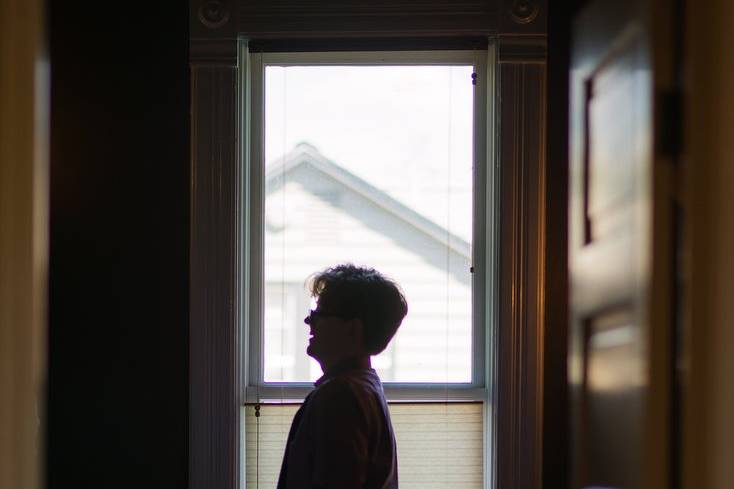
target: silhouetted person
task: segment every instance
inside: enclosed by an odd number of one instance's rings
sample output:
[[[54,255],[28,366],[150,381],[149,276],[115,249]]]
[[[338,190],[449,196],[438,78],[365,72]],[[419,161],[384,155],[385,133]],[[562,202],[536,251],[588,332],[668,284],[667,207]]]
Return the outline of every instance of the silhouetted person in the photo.
[[[382,352],[394,335],[407,312],[407,303],[398,286],[375,270],[347,264],[335,266],[313,276],[310,281],[310,290],[318,305],[304,320],[311,332],[307,353],[320,363],[324,375],[315,382],[315,388],[306,398],[295,416],[289,433],[277,489],[396,489],[398,485],[397,459],[395,439],[381,381],[371,366],[371,356]]]

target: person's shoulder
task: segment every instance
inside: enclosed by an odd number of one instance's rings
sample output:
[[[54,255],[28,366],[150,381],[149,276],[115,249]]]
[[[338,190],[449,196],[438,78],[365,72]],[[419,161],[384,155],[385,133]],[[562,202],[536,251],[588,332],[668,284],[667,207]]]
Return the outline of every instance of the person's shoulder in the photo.
[[[319,399],[332,398],[355,397],[353,382],[349,377],[340,375],[326,380],[315,389],[312,396],[315,400]]]
[[[361,411],[361,398],[355,390],[353,383],[347,378],[338,376],[327,380],[321,384],[312,392],[308,409],[309,413],[319,413],[319,416],[332,416],[343,415],[349,412],[357,412]]]
[[[315,399],[332,401],[335,400],[340,400],[347,402],[354,400],[361,403],[366,394],[367,395],[379,385],[379,377],[371,370],[351,370],[343,373],[327,380],[323,383],[314,391],[313,396]]]

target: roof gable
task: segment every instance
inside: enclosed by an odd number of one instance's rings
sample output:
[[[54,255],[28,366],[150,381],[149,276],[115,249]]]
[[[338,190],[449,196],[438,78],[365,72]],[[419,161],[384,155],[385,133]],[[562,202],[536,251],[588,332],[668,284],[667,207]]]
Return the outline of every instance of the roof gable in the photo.
[[[306,168],[311,171],[317,172],[344,187],[347,191],[356,193],[384,211],[391,214],[409,226],[414,228],[444,246],[448,246],[452,251],[470,260],[470,246],[468,242],[439,225],[336,163],[326,158],[313,146],[307,143],[300,143],[284,157],[269,166],[266,173],[267,193],[270,194],[280,189],[283,184],[283,178],[297,168]]]

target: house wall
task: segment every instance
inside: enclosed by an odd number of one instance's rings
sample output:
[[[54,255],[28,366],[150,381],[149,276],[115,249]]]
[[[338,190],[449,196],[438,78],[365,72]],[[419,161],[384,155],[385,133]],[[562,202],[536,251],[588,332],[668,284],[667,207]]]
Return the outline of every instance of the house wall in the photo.
[[[280,215],[285,201],[285,219],[277,219],[283,229],[266,231],[265,242],[266,284],[274,290],[280,290],[279,283],[291,284],[291,289],[306,297],[288,303],[308,305],[307,294],[303,285],[310,274],[336,264],[349,262],[359,265],[373,267],[400,283],[408,302],[409,311],[389,349],[374,361],[384,381],[452,381],[469,382],[471,378],[471,281],[469,257],[448,250],[446,245],[414,228],[408,223],[370,201],[326,179],[315,179],[313,171],[300,167],[293,170],[292,180],[282,189],[271,193],[266,200],[266,209],[276,203],[275,215]],[[294,321],[284,325],[285,335],[280,337],[279,314],[274,324],[265,317],[266,336],[265,341],[266,353],[280,354],[280,340],[291,347],[290,354],[303,357],[307,338],[307,329],[301,320],[307,312],[305,308],[290,315]],[[311,378],[317,378],[321,370],[311,368]],[[297,380],[308,380],[301,373]]]
[[[46,478],[48,488],[121,487],[186,488],[188,478],[188,281],[189,157],[188,2],[125,3],[113,6],[94,2],[51,1],[47,3],[51,62],[51,146],[50,263]]]

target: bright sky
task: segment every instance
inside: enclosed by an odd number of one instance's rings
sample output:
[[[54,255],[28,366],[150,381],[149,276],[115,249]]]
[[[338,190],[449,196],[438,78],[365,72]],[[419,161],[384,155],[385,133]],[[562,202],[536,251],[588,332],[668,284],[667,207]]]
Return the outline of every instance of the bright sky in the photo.
[[[276,161],[300,142],[309,142],[328,158],[376,186],[452,232],[470,241],[471,217],[473,86],[471,82],[472,66],[298,66],[284,67],[268,66],[266,70],[266,162]]]

